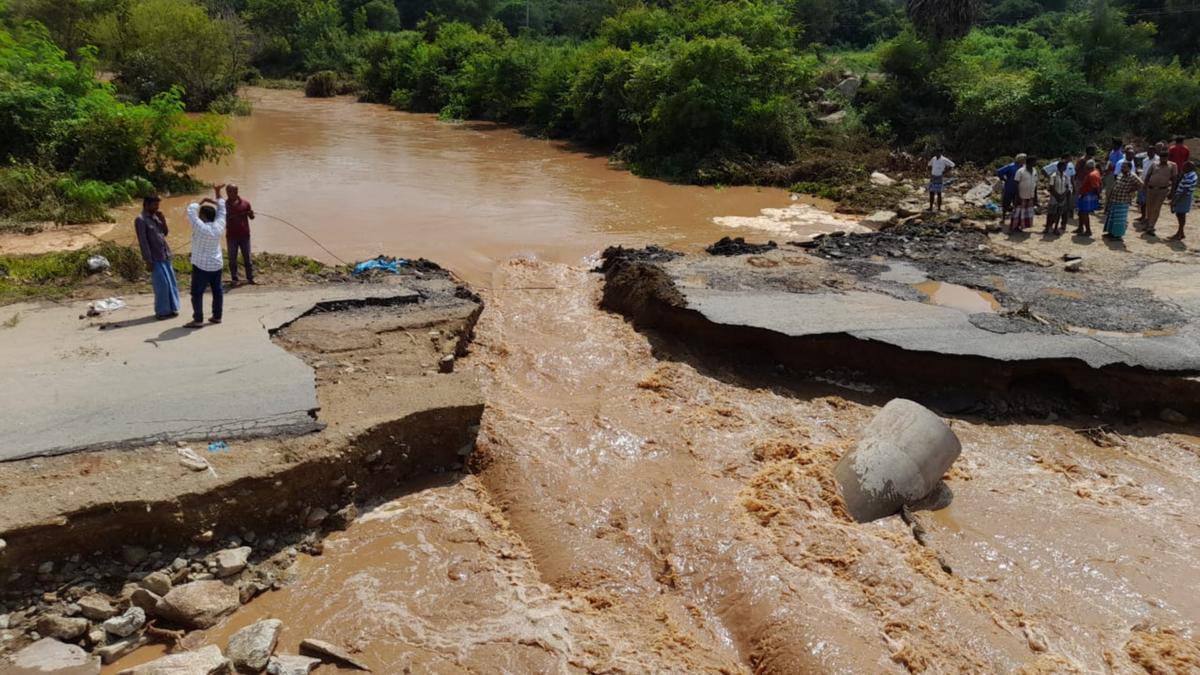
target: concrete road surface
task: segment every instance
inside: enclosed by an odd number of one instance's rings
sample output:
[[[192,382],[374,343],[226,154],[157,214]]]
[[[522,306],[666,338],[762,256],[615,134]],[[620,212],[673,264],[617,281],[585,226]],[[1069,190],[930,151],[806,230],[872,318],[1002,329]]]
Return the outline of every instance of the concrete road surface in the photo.
[[[314,374],[306,364],[271,342],[269,331],[288,324],[320,303],[360,299],[417,300],[417,292],[388,283],[327,285],[275,290],[239,289],[226,295],[224,323],[194,330],[183,328],[189,310],[176,319],[155,321],[151,295],[126,298],[128,307],[95,318],[79,319],[87,311],[88,302],[52,306],[25,304],[0,307],[0,461],[97,448],[142,445],[160,441],[186,440],[200,443],[275,434],[299,434],[319,429]]]

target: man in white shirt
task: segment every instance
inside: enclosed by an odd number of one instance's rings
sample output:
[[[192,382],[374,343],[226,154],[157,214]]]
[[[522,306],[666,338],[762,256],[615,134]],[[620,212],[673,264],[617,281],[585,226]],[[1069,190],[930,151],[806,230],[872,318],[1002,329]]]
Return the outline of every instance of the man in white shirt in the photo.
[[[223,308],[223,290],[221,278],[224,265],[220,242],[224,237],[226,225],[226,202],[221,193],[225,185],[215,185],[214,190],[216,198],[205,198],[198,203],[194,202],[187,207],[187,216],[192,228],[191,251],[192,272],[191,289],[191,298],[193,310],[193,320],[186,327],[199,328],[204,326],[203,299],[205,289],[211,287],[213,296],[210,323],[221,324]]]
[[[1017,171],[1015,178],[1017,186],[1017,204],[1013,211],[1010,232],[1019,232],[1031,227],[1033,223],[1036,203],[1037,181],[1037,173],[1038,169],[1034,158],[1029,157],[1023,167]]]
[[[954,162],[945,156],[944,157],[939,149],[930,161],[929,166],[931,170],[931,177],[928,188],[929,196],[929,211],[933,211],[936,195],[937,210],[942,211],[942,196],[944,184],[944,176],[946,171],[955,167]]]

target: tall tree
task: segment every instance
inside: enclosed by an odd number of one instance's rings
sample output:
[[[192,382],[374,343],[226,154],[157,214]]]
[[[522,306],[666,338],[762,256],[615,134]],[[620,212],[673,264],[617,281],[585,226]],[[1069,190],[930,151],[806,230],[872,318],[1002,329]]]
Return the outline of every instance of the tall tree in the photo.
[[[914,26],[927,38],[940,41],[962,37],[970,31],[978,18],[980,10],[980,0],[907,0],[907,13]]]

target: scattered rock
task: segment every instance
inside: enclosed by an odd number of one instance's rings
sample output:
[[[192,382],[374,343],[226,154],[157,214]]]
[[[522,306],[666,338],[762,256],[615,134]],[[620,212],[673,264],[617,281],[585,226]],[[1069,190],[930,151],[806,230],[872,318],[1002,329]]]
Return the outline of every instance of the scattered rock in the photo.
[[[314,507],[308,514],[305,520],[305,526],[309,528],[314,528],[321,525],[329,515],[328,511],[320,507]]]
[[[955,434],[936,414],[917,403],[904,399],[892,399],[863,430],[859,443],[841,458],[833,470],[848,510],[858,522],[867,522],[888,516],[932,493],[939,485],[942,477],[961,453],[961,445]]]
[[[243,546],[238,548],[222,550],[216,554],[216,569],[215,573],[218,578],[222,578],[234,575],[240,572],[246,568],[247,562],[252,550],[250,546]]]
[[[78,646],[67,644],[51,638],[43,638],[31,644],[14,654],[3,670],[9,675],[47,675],[51,673],[58,675],[99,675],[101,667],[101,658],[90,655]]]
[[[148,575],[139,582],[140,586],[159,596],[167,594],[170,590],[172,586],[171,578],[164,572],[155,572]]]
[[[345,530],[359,515],[358,508],[353,502],[338,510],[328,519],[327,524],[330,529],[335,530]]]
[[[156,604],[155,615],[190,628],[207,628],[215,624],[224,616],[232,612],[240,606],[239,592],[236,587],[214,580],[203,580],[188,583],[175,587]]]
[[[1078,272],[1082,271],[1083,265],[1083,259],[1076,259],[1070,261],[1065,264],[1064,269],[1070,272]]]
[[[1167,408],[1161,411],[1160,415],[1160,419],[1171,424],[1182,425],[1187,424],[1189,420],[1187,416],[1173,409]]]
[[[817,103],[818,112],[825,114],[834,113],[841,109],[841,104],[835,101],[824,99]]]
[[[872,214],[863,220],[863,224],[870,226],[881,226],[890,223],[896,219],[899,215],[894,211],[881,210]]]
[[[870,182],[874,185],[884,187],[889,187],[895,185],[896,181],[882,172],[875,171],[870,176]]]
[[[455,355],[445,355],[440,360],[438,365],[439,367],[439,372],[446,374],[453,372],[455,363]]]
[[[142,547],[134,546],[126,546],[122,548],[122,556],[125,562],[132,566],[138,565],[145,561],[149,555],[148,551]]]
[[[81,617],[75,618],[62,616],[54,614],[40,616],[36,623],[37,632],[42,636],[65,641],[73,641],[83,636],[89,628],[89,623],[87,619]]]
[[[845,119],[847,115],[847,111],[841,110],[819,118],[818,121],[826,125],[833,126],[842,123]]]
[[[112,605],[107,597],[96,594],[81,597],[78,602],[82,616],[93,621],[103,621],[113,617],[117,614],[117,610]]]
[[[253,624],[238,631],[231,636],[227,644],[226,655],[236,669],[259,673],[266,668],[277,643],[282,624],[279,619],[268,619]]]
[[[837,90],[848,100],[853,101],[857,94],[862,83],[860,78],[851,76],[844,79],[836,85]]]
[[[981,206],[990,201],[994,188],[990,182],[984,181],[977,184],[965,193],[964,198],[966,202]]]
[[[212,541],[214,537],[214,534],[212,530],[206,530],[194,536],[192,540],[198,543],[207,543]]]
[[[162,597],[145,588],[135,588],[129,596],[130,604],[133,606],[138,607],[149,613],[154,612]]]
[[[109,664],[123,657],[149,643],[150,639],[143,634],[139,634],[125,639],[112,642],[94,650],[94,653],[99,656],[104,664]]]
[[[107,633],[101,628],[94,628],[88,632],[86,638],[89,644],[95,647],[106,645],[108,640]]]
[[[267,674],[272,675],[308,675],[321,663],[320,659],[291,655],[279,655],[271,657],[267,667]]]
[[[114,617],[104,621],[103,627],[106,632],[122,638],[128,637],[142,628],[146,621],[146,611],[139,607],[133,606],[126,610],[126,612],[120,616]]]
[[[704,250],[711,255],[729,256],[751,254],[759,254],[776,249],[778,245],[773,241],[769,241],[765,244],[748,244],[743,237],[734,238],[724,237]]]
[[[300,650],[316,654],[323,659],[327,658],[336,662],[345,664],[357,669],[370,672],[370,668],[344,650],[328,642],[314,639],[305,639],[300,644]]]
[[[0,554],[3,554],[5,550],[7,547],[7,543],[4,539],[0,538]]]
[[[120,671],[119,675],[213,675],[224,672],[228,669],[229,663],[221,653],[220,649],[212,644],[197,650],[169,655],[139,666]]]

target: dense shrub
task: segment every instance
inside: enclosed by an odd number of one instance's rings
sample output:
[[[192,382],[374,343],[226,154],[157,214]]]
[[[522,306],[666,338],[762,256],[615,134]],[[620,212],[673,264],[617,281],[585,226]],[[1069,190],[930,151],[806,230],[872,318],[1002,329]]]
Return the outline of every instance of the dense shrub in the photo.
[[[330,71],[320,71],[309,76],[305,83],[304,89],[306,97],[313,97],[322,98],[336,96],[338,88],[338,78],[337,73]]]

